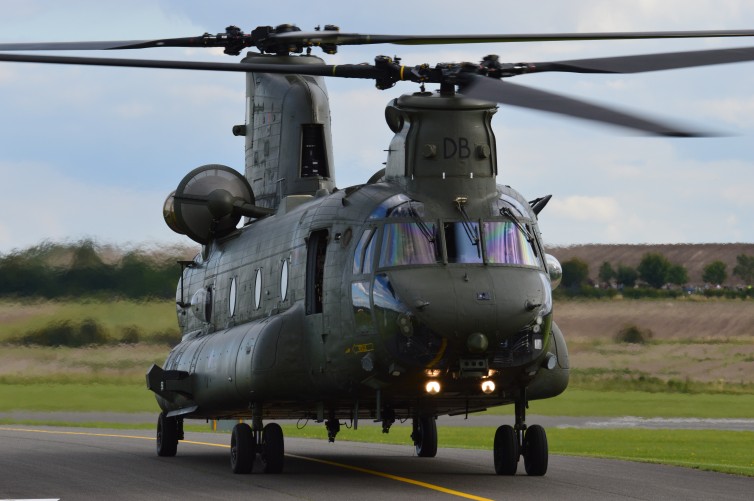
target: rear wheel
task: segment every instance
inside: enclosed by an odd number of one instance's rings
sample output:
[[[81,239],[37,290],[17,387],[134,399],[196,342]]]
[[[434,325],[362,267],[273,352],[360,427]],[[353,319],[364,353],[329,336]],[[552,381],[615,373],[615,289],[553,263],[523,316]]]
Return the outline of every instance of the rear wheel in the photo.
[[[177,452],[178,436],[178,420],[174,417],[167,417],[163,411],[158,417],[156,437],[156,451],[159,457],[170,457],[175,456]]]
[[[429,416],[420,416],[416,421],[416,428],[412,437],[414,441],[416,453],[418,457],[435,457],[437,452],[437,430],[435,416]]]
[[[502,425],[497,430],[495,435],[493,452],[495,471],[498,475],[515,475],[519,459],[519,450],[517,437],[514,429],[509,425]]]
[[[240,423],[235,425],[232,431],[230,453],[231,467],[233,472],[239,474],[244,474],[251,473],[256,453],[253,433],[249,425],[245,423]]]
[[[284,462],[284,439],[281,427],[276,423],[269,423],[263,427],[263,440],[261,458],[264,465],[264,473],[279,473],[282,471]]]

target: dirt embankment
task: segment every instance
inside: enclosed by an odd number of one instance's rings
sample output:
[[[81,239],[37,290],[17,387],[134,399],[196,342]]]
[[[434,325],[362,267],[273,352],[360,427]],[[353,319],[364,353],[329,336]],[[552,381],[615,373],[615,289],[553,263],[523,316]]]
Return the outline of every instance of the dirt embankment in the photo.
[[[676,300],[662,301],[617,299],[602,301],[556,301],[554,319],[562,329],[569,347],[572,368],[582,371],[613,373],[643,374],[664,379],[689,380],[709,382],[754,383],[754,300]],[[644,344],[631,344],[616,342],[616,334],[627,325],[651,331],[651,342]]]

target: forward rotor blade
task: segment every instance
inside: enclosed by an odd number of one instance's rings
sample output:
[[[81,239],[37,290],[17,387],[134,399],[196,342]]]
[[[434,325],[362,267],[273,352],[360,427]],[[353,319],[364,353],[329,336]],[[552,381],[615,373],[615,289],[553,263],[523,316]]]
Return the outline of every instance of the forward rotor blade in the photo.
[[[58,42],[24,43],[0,43],[0,51],[74,50],[107,50],[136,49],[156,47],[203,47],[208,46],[202,37],[189,37],[187,38],[179,38],[156,40],[107,41]]]
[[[553,72],[598,73],[624,74],[703,66],[730,63],[750,61],[754,60],[754,47],[719,49],[640,55],[598,58],[537,63],[529,63],[525,73]]]
[[[198,70],[232,72],[256,72],[280,74],[291,74],[370,79],[378,79],[385,76],[385,71],[367,64],[351,65],[271,64],[223,63],[190,61],[154,60],[115,58],[103,58],[14,54],[6,54],[0,53],[0,61],[76,65],[170,69]]]
[[[578,99],[571,98],[566,96],[494,79],[475,75],[468,75],[468,84],[462,87],[461,92],[466,96],[510,105],[554,113],[633,129],[654,135],[676,137],[704,137],[716,135],[698,131],[690,131],[666,124]]]
[[[672,31],[638,32],[575,33],[543,34],[481,34],[477,35],[469,34],[447,35],[393,35],[342,33],[336,31],[294,32],[276,34],[270,37],[278,41],[284,41],[308,43],[315,45],[325,44],[346,45],[363,45],[388,43],[399,45],[445,44],[511,42],[579,41],[586,40],[654,39],[739,37],[754,36],[754,30],[706,30],[704,31]]]

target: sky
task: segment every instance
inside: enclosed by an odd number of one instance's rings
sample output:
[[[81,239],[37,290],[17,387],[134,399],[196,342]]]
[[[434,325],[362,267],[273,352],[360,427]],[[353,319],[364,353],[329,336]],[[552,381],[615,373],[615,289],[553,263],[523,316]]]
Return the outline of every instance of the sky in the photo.
[[[192,241],[169,230],[161,215],[163,201],[189,170],[207,163],[225,164],[244,172],[243,138],[232,136],[232,125],[244,123],[244,75],[209,72],[0,63],[0,254],[48,241],[64,242],[90,238],[101,244],[161,246]],[[754,71],[754,62],[630,75],[539,74],[516,77],[515,82],[629,110],[693,128],[715,131],[722,136],[701,139],[659,138],[539,112],[502,106],[492,121],[498,144],[498,183],[512,185],[529,200],[552,193],[553,199],[538,218],[546,245],[598,243],[754,243]],[[168,0],[109,2],[98,0],[0,0],[0,42],[18,42],[156,39],[223,32],[232,23],[249,33],[257,26],[291,23],[308,32],[318,25],[336,24],[345,32],[397,34],[516,33],[683,30],[754,29],[754,2],[739,0],[539,0],[535,2],[492,0],[413,2],[387,0],[371,3],[290,1],[275,2]],[[403,64],[478,61],[487,54],[498,54],[503,62],[550,61],[608,56],[746,46],[754,46],[754,39],[603,41],[457,45],[426,47],[379,45],[340,48],[338,55],[324,56],[328,64],[372,62],[377,55],[401,56]],[[387,91],[377,91],[371,81],[327,79],[332,109],[335,175],[339,188],[364,182],[383,165],[391,134],[384,120],[384,106],[394,97],[419,90],[406,81]],[[239,60],[216,49],[162,49],[100,53],[89,51],[82,55],[230,62]]]

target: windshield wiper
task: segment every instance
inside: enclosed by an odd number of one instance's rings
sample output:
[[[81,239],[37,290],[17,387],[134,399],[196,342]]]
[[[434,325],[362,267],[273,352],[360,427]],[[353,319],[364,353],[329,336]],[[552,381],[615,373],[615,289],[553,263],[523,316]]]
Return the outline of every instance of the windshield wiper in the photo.
[[[461,222],[465,232],[472,245],[477,246],[477,250],[479,251],[479,244],[480,236],[479,238],[478,228],[474,227],[468,215],[465,210],[464,206],[468,198],[460,197],[455,200],[456,206],[462,216],[462,220]]]
[[[408,207],[408,211],[410,215],[417,225],[422,233],[427,239],[431,243],[435,243],[435,238],[434,233],[429,227],[422,219],[412,204],[412,200],[407,202]]]

